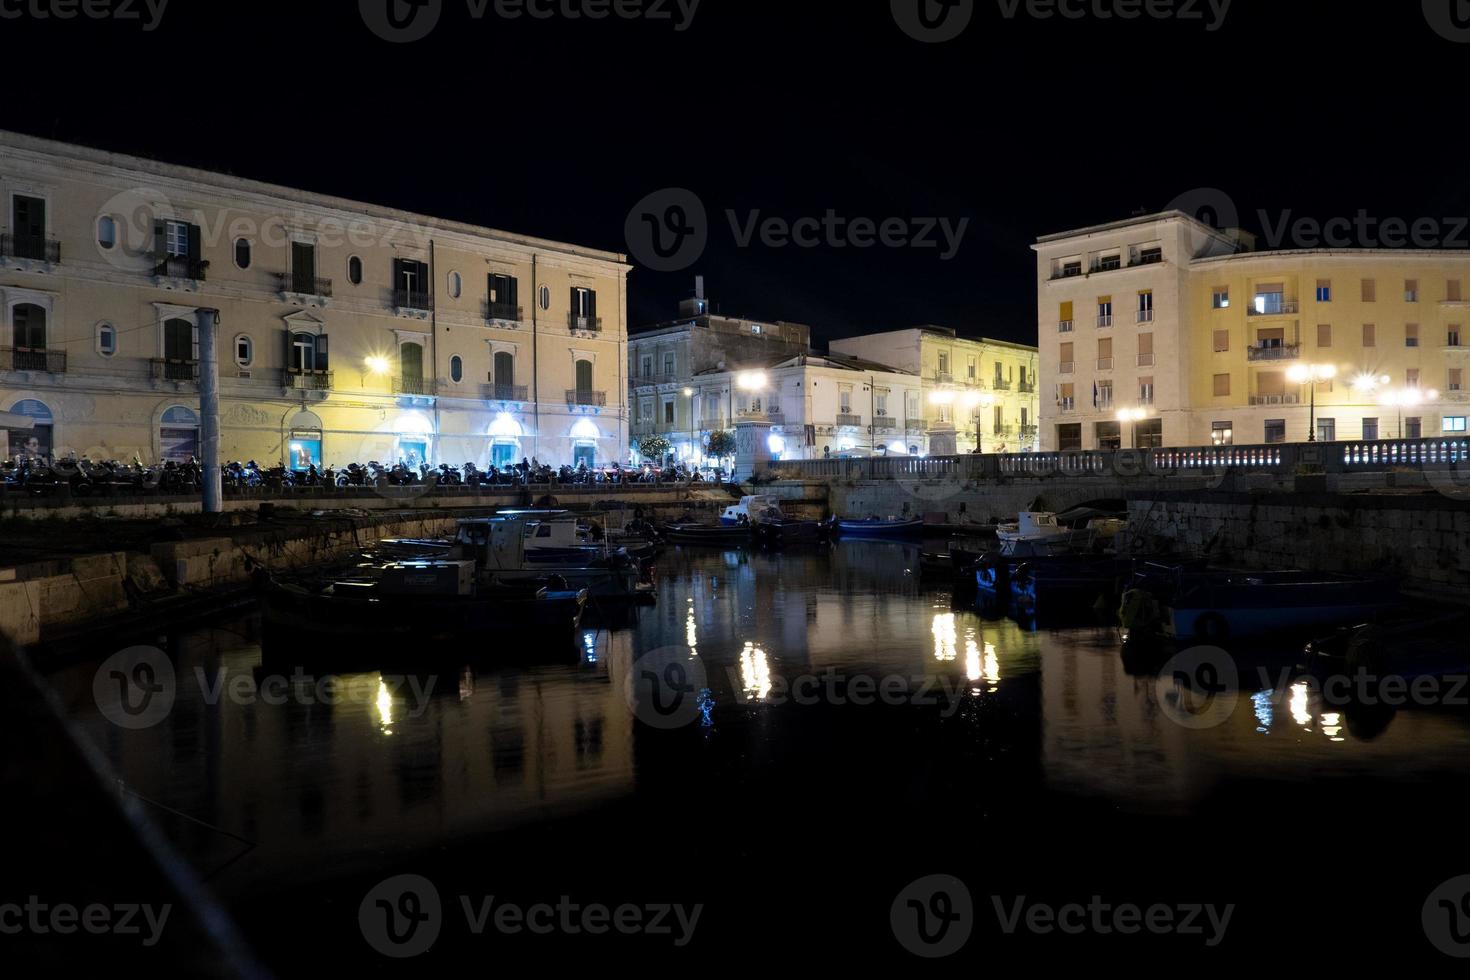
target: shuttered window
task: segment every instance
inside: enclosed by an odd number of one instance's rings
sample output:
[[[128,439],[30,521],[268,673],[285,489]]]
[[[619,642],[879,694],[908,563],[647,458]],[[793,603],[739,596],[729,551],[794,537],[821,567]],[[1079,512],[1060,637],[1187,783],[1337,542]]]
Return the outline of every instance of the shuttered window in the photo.
[[[1213,378],[1213,392],[1216,397],[1228,396],[1230,393],[1230,387],[1231,376],[1228,373],[1224,374],[1216,374]]]
[[[1332,346],[1332,328],[1330,324],[1319,324],[1317,328],[1317,346],[1321,348],[1328,348]]]
[[[1376,346],[1376,328],[1374,324],[1369,323],[1362,326],[1362,346],[1366,348],[1372,348]]]
[[[1361,286],[1361,296],[1363,302],[1376,302],[1376,280],[1372,279],[1363,279]]]
[[[1229,330],[1215,330],[1213,333],[1214,337],[1213,342],[1213,348],[1215,352],[1224,352],[1229,350]]]

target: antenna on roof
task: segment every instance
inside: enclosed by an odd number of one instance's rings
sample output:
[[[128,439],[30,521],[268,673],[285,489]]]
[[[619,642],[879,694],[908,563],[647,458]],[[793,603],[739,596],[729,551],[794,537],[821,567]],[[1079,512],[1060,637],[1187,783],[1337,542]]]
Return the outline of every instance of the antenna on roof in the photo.
[[[1144,216],[1149,213],[1149,209],[1145,206],[1141,206],[1133,211],[1131,216]]]

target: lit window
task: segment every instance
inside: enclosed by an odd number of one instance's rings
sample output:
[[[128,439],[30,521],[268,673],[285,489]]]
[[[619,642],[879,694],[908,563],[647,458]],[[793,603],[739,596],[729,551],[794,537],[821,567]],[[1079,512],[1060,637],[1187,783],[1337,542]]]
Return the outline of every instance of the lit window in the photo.
[[[1218,287],[1214,290],[1213,297],[1213,309],[1227,309],[1230,305],[1230,301],[1228,288]]]
[[[1467,417],[1444,417],[1442,427],[1443,432],[1467,432]]]
[[[104,216],[99,219],[98,226],[98,245],[105,250],[111,250],[116,245],[116,220],[109,216]]]

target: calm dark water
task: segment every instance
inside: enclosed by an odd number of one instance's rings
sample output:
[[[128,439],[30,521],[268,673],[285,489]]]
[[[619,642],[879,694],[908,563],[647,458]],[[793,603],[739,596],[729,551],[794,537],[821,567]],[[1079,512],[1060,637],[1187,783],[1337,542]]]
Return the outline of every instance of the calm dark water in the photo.
[[[1097,625],[1032,631],[952,605],[949,594],[919,580],[916,547],[854,542],[829,551],[781,556],[672,550],[660,559],[660,601],[622,629],[588,629],[569,653],[498,647],[496,636],[465,638],[466,649],[490,651],[461,672],[419,677],[362,673],[278,690],[265,683],[257,623],[248,618],[157,639],[176,665],[177,699],[166,719],[142,731],[111,724],[93,697],[94,662],[53,676],[70,710],[242,924],[263,959],[283,975],[342,961],[389,967],[362,939],[357,913],[363,894],[389,875],[424,874],[447,896],[492,894],[527,902],[569,895],[586,902],[691,902],[706,907],[694,940],[681,948],[657,937],[472,936],[451,930],[416,966],[492,949],[590,963],[612,952],[720,966],[731,953],[815,962],[918,963],[896,943],[888,921],[893,896],[919,875],[949,873],[966,881],[980,908],[975,938],[960,956],[1049,958],[1204,949],[1190,937],[1002,935],[988,896],[1236,903],[1232,930],[1209,956],[1304,963],[1386,943],[1400,958],[1437,957],[1418,922],[1425,895],[1445,878],[1470,871],[1459,841],[1470,737],[1465,710],[1415,708],[1351,718],[1288,673],[1255,683],[1200,715],[1180,715],[1173,686],[1120,656],[1117,634]],[[651,714],[635,696],[639,663],[680,663],[706,695],[686,722]]]

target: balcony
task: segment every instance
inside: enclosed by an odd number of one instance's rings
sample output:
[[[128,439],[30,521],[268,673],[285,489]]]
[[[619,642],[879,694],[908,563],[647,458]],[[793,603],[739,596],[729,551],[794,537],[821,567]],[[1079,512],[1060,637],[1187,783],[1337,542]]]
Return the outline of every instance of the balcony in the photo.
[[[1058,270],[1053,273],[1051,277],[1053,281],[1069,278],[1079,277],[1083,275],[1083,268],[1080,262],[1065,264]]]
[[[1058,323],[1058,333],[1067,333],[1074,332],[1074,320],[1060,320]]]
[[[1033,425],[1023,425],[1019,427],[1020,436],[1024,439],[1033,439],[1039,436],[1039,426]]]
[[[332,372],[324,370],[300,370],[288,369],[286,373],[286,387],[292,388],[296,390],[315,391],[323,391],[330,390],[333,386],[333,377]]]
[[[607,403],[605,391],[575,390],[566,390],[566,402],[568,406],[605,407]]]
[[[503,401],[524,402],[528,400],[528,385],[498,384],[492,382],[482,385],[482,398],[491,401]]]
[[[1036,383],[1024,381],[1018,384],[1018,393],[1023,394],[1035,394],[1037,390]]]
[[[839,413],[836,417],[836,425],[839,427],[848,427],[857,428],[864,427],[861,416],[853,414],[843,414]]]
[[[1154,310],[1138,310],[1136,323],[1152,323],[1155,319]]]
[[[1249,404],[1253,406],[1266,406],[1297,405],[1301,403],[1301,396],[1297,394],[1257,394],[1249,396]]]
[[[906,431],[913,433],[922,433],[928,431],[928,424],[927,420],[921,419],[912,419],[906,419]]]
[[[897,420],[891,417],[885,416],[879,416],[874,419],[873,425],[873,429],[878,432],[892,432],[897,430],[898,426]]]
[[[1254,301],[1247,309],[1247,317],[1293,316],[1299,314],[1299,303],[1295,301],[1287,301],[1282,299],[1276,294],[1263,294],[1255,297]]]
[[[1099,357],[1096,362],[1097,370],[1102,371],[1109,371],[1113,370],[1114,364],[1114,358],[1110,357]]]
[[[518,323],[522,322],[524,315],[523,307],[517,305],[487,301],[484,305],[484,318],[488,321]]]
[[[1095,274],[1113,271],[1116,271],[1122,268],[1121,256],[1110,256],[1092,263],[1090,267],[1090,273]]]
[[[4,234],[0,236],[0,258],[36,261],[50,263],[60,263],[60,242],[40,236]]]
[[[603,323],[602,318],[571,313],[568,319],[569,329],[573,331],[601,332]]]
[[[394,395],[423,396],[431,396],[436,394],[436,384],[433,380],[420,377],[411,377],[395,376],[392,380],[392,390]]]
[[[1012,390],[1012,384],[1010,381],[997,378],[993,380],[991,387],[993,391],[1008,392]]]
[[[400,312],[420,312],[427,313],[434,309],[434,298],[429,292],[421,290],[397,289],[393,293],[393,307]]]
[[[1074,361],[1061,361],[1059,364],[1058,370],[1060,374],[1071,374],[1074,370]]]
[[[1259,345],[1247,347],[1248,362],[1269,362],[1301,358],[1301,345],[1297,343],[1286,345]]]
[[[196,382],[198,378],[198,370],[199,362],[195,360],[163,358],[150,360],[152,379],[156,381],[160,380],[178,382]]]
[[[53,350],[7,347],[0,349],[0,370],[41,372],[53,374],[65,374],[67,367],[67,353],[62,350]]]
[[[737,411],[736,416],[736,422],[762,422],[777,425],[783,425],[785,421],[783,413],[779,409],[774,411],[747,410]]]
[[[1059,407],[1062,412],[1073,412],[1075,409],[1075,396],[1071,397],[1063,397],[1059,399]]]
[[[1099,328],[1111,328],[1114,324],[1114,319],[1113,315],[1101,315],[1096,318],[1096,326]]]
[[[1157,264],[1162,264],[1163,258],[1161,250],[1155,249],[1147,249],[1132,255],[1128,264],[1129,268],[1133,268]]]
[[[954,384],[954,377],[951,373],[945,372],[937,371],[932,375],[931,380],[937,384]]]
[[[154,275],[160,277],[201,281],[205,281],[209,261],[192,259],[184,256],[154,254],[155,264]]]
[[[1155,365],[1155,355],[1151,353],[1141,353],[1137,355],[1136,366],[1141,367],[1150,367]]]
[[[696,424],[697,431],[706,432],[724,431],[729,428],[728,420],[720,417],[700,419]]]
[[[332,280],[328,278],[321,278],[293,272],[277,274],[279,290],[283,295],[290,295],[328,298],[332,297]]]

